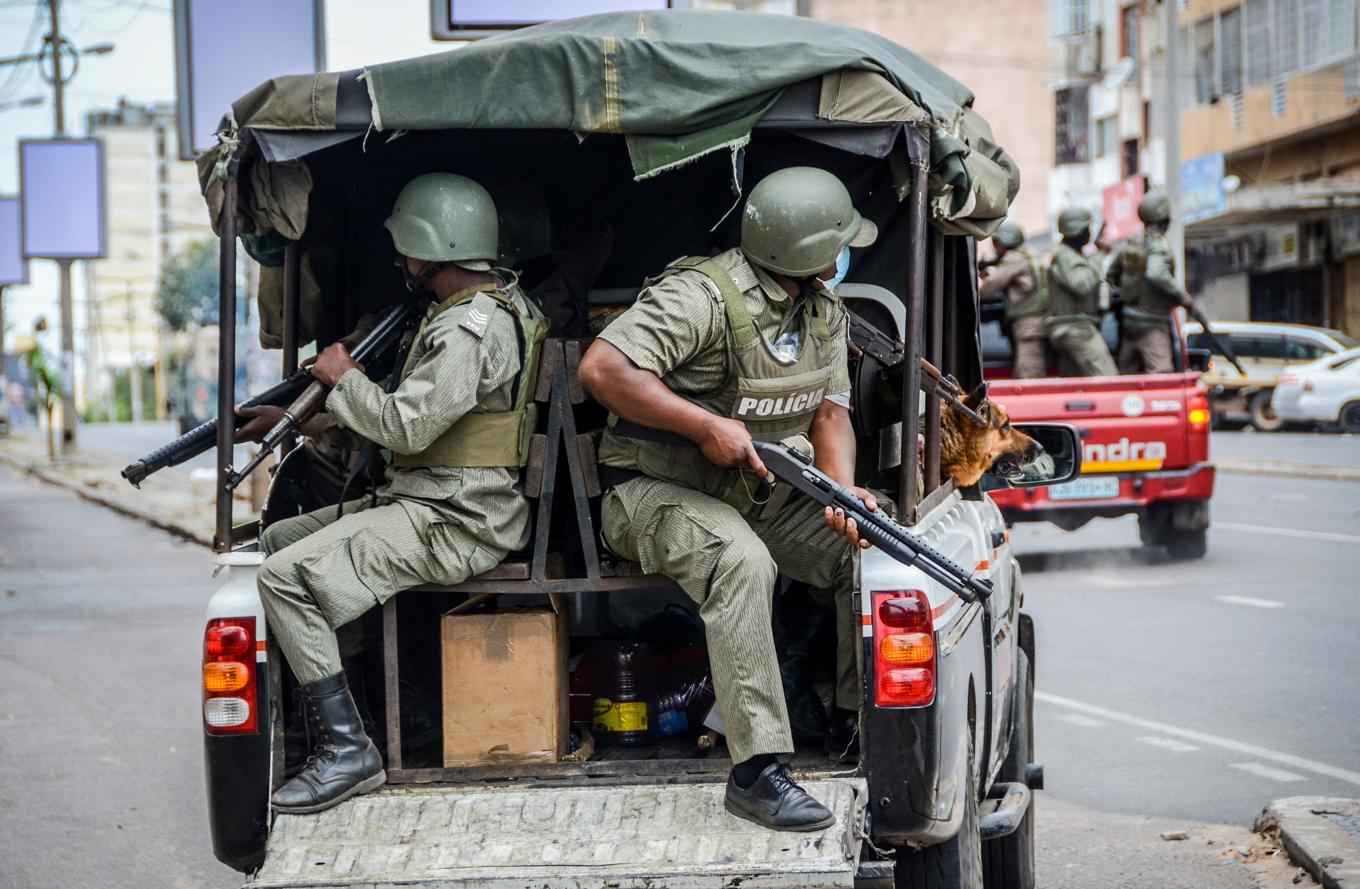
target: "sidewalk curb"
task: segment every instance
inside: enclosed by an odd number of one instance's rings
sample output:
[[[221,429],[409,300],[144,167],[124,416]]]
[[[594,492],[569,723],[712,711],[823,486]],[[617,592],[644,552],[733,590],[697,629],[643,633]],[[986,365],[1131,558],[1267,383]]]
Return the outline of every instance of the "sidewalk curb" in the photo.
[[[1305,478],[1339,481],[1360,481],[1360,467],[1350,467],[1295,463],[1280,461],[1261,461],[1215,458],[1212,462],[1220,472],[1239,474]]]
[[[210,548],[212,544],[211,538],[176,522],[166,520],[149,511],[131,506],[115,498],[109,497],[49,470],[16,459],[0,452],[0,463],[17,471],[51,485],[63,488],[83,499],[145,523],[191,542]]]
[[[1306,869],[1327,889],[1360,889],[1360,800],[1314,796],[1282,798],[1270,803],[1257,818],[1254,829],[1259,832],[1278,832],[1281,842],[1295,862]]]

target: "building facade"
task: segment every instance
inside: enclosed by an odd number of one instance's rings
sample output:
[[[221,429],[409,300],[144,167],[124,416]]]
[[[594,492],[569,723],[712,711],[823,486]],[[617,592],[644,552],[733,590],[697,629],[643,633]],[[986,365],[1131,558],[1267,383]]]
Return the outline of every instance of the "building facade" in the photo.
[[[188,243],[211,235],[193,163],[178,160],[174,103],[135,104],[122,99],[115,108],[89,113],[86,130],[105,144],[108,221],[108,256],[98,263],[87,263],[88,283],[85,319],[86,400],[99,403],[111,393],[115,374],[133,369],[131,391],[135,416],[164,418],[166,405],[165,374],[162,370],[166,344],[155,302],[160,269],[165,258],[184,248]]]

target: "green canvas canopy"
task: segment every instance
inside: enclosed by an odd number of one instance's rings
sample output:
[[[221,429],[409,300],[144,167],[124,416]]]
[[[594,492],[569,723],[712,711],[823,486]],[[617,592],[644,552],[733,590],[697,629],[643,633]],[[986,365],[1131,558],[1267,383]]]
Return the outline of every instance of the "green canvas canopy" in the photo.
[[[806,18],[726,11],[671,10],[591,16],[532,27],[441,53],[347,72],[273,78],[236,102],[221,131],[222,148],[199,161],[205,192],[216,219],[225,156],[234,150],[243,130],[275,137],[264,157],[270,169],[252,169],[243,182],[243,209],[257,234],[273,231],[292,238],[306,215],[307,174],[298,165],[310,146],[321,147],[370,131],[489,129],[569,130],[586,139],[592,134],[623,135],[636,178],[658,175],[714,151],[739,149],[790,89],[814,81],[820,88],[809,122],[829,126],[899,125],[928,131],[932,219],[945,231],[985,236],[1003,220],[1019,186],[1019,171],[971,107],[973,96],[966,87],[906,48],[870,32]]]

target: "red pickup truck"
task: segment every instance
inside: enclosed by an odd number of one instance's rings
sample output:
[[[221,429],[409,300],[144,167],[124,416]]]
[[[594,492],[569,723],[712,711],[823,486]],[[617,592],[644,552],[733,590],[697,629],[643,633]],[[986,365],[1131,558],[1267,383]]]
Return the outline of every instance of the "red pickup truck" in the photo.
[[[1014,422],[1058,421],[1076,424],[1083,441],[1083,464],[1080,478],[1055,486],[990,491],[1008,522],[1048,521],[1066,530],[1075,530],[1094,518],[1137,514],[1143,545],[1164,547],[1171,558],[1192,559],[1204,556],[1215,470],[1207,458],[1211,417],[1207,391],[1192,363],[1192,350],[1187,350],[1183,330],[1174,319],[1177,370],[1173,373],[1077,378],[1010,379],[1011,347],[997,320],[986,321],[980,330],[990,397],[1005,406]],[[1108,316],[1101,332],[1117,356],[1117,325]]]

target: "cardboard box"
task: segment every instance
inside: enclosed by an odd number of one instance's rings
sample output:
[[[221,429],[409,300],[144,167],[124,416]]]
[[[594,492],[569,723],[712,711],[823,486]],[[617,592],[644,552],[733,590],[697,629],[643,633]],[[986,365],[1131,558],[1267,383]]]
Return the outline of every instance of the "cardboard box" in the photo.
[[[562,611],[520,609],[491,614],[445,614],[441,620],[444,739],[444,765],[453,766],[519,762],[557,762],[565,755],[568,737],[567,670],[568,625]]]

